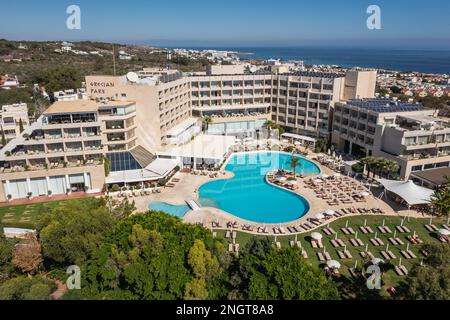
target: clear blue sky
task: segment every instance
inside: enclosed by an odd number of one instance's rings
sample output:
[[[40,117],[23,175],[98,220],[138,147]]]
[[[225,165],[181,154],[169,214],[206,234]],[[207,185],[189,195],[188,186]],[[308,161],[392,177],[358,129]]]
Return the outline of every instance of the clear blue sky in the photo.
[[[444,0],[301,0],[180,0],[156,1],[130,0],[126,1],[106,0],[24,0],[20,1],[2,1],[0,13],[0,38],[23,40],[88,40],[179,44],[252,45],[295,45],[323,43],[327,44],[371,44],[413,46],[419,42],[431,47],[450,46],[450,0]],[[81,6],[82,20],[81,30],[70,31],[65,28],[66,16],[66,7],[72,3]],[[371,31],[366,28],[366,8],[372,4],[380,5],[382,12],[382,30]]]

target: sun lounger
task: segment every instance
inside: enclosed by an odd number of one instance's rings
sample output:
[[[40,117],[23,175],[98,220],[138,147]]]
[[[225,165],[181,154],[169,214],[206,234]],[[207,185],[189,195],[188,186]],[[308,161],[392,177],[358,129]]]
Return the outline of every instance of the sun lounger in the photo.
[[[363,234],[367,234],[368,233],[367,229],[363,226],[360,226],[359,228]]]
[[[384,245],[383,241],[379,238],[371,238],[369,241],[375,246],[380,246]]]
[[[325,261],[325,258],[323,254],[321,253],[323,252],[318,252],[317,255],[320,262]]]
[[[432,224],[427,224],[426,226],[425,224],[425,228],[430,232],[433,232],[439,229],[434,225]]]
[[[405,275],[402,269],[401,269],[397,266],[394,267],[394,268],[397,275],[402,276],[404,276]]]
[[[311,241],[311,244],[314,249],[317,249],[318,247],[318,243],[315,241]]]
[[[408,251],[404,250],[402,250],[401,253],[405,259],[412,259],[412,258],[409,253]]]
[[[225,239],[226,238],[230,238],[231,236],[231,231],[226,231]]]
[[[351,235],[352,233],[352,235],[355,234],[354,229],[353,231],[352,227],[349,227],[347,228]]]
[[[390,260],[391,258],[389,254],[385,251],[381,251],[381,254],[385,260]]]
[[[398,245],[396,238],[390,237],[388,240],[392,243],[390,244],[397,245]]]
[[[332,260],[331,255],[327,252],[325,252],[324,254],[324,258],[325,257],[327,261]]]
[[[347,258],[348,259],[352,259],[353,258],[350,252],[351,251],[346,250],[345,252],[344,250],[344,253]]]
[[[231,243],[229,243],[228,246],[228,250],[229,252],[233,252],[234,248],[233,244]]]
[[[303,249],[302,251],[302,255],[306,260],[308,257],[307,252]]]
[[[339,242],[334,239],[333,239],[330,241],[333,246],[333,247],[338,248],[336,247],[340,247]]]

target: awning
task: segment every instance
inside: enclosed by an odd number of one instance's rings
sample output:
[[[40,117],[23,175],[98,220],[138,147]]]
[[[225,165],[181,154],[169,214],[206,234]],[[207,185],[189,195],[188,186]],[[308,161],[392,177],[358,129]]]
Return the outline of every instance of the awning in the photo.
[[[296,134],[289,133],[285,133],[281,135],[283,136],[281,137],[285,138],[289,138],[297,140],[301,140],[311,142],[316,142],[316,139],[309,137]]]
[[[106,176],[106,184],[121,183],[133,183],[147,181],[151,181],[158,180],[168,175],[179,163],[178,161],[171,159],[163,159],[157,158],[144,169],[129,170],[123,171],[119,171],[111,172],[107,178]]]
[[[433,190],[418,186],[411,181],[401,181],[382,179],[378,179],[385,189],[397,195],[403,199],[408,205],[413,205],[426,204],[430,203]]]

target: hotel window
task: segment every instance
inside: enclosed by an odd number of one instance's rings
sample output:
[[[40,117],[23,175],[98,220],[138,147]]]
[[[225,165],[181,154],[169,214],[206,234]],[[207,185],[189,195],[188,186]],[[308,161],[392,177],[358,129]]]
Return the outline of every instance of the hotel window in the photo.
[[[443,134],[441,135],[437,135],[435,136],[435,140],[438,144],[439,143],[444,141],[444,136]]]
[[[314,83],[313,85],[312,83],[312,88],[315,89],[320,90],[321,89],[321,85],[319,84]]]
[[[409,137],[405,138],[405,145],[408,146],[414,145],[416,144],[416,140],[415,137]]]
[[[418,137],[418,143],[422,145],[424,144],[428,144],[429,142],[429,137],[427,136],[421,136],[423,137]]]
[[[422,171],[422,165],[417,165],[419,166],[413,166],[411,170],[413,172]]]

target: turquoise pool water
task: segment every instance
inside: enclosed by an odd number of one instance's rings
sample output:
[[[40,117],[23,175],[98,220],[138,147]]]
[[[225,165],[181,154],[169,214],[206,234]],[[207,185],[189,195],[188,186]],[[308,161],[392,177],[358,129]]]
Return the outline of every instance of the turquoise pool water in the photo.
[[[199,189],[199,201],[202,206],[215,207],[241,218],[255,222],[268,223],[280,223],[292,221],[298,219],[309,211],[309,203],[302,197],[293,193],[268,184],[265,180],[265,175],[270,171],[280,169],[290,170],[290,159],[294,156],[290,154],[275,152],[260,152],[256,153],[233,154],[224,170],[234,172],[234,177],[230,179],[213,181],[202,185]],[[300,157],[301,167],[296,167],[296,172],[308,175],[320,173],[318,166],[306,159]]]
[[[186,205],[172,205],[165,202],[153,202],[149,204],[149,209],[157,211],[162,211],[168,214],[182,218],[183,218],[186,213],[186,212],[190,210],[190,207]]]

